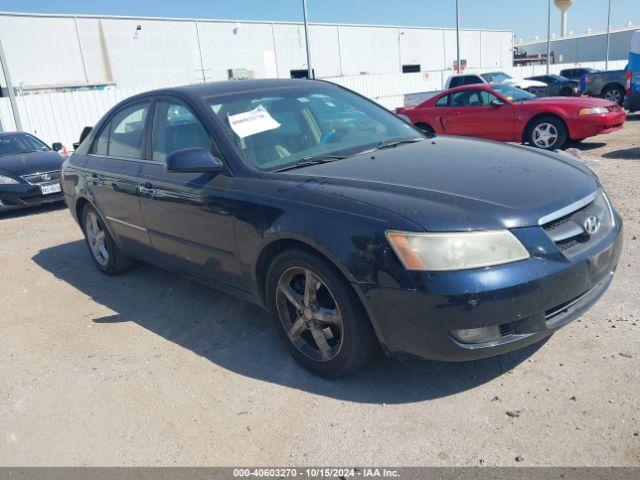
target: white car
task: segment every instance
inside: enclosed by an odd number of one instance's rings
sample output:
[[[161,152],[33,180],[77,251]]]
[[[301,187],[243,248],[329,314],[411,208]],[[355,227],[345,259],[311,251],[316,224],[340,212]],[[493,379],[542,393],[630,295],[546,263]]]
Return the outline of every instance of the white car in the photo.
[[[514,86],[528,91],[538,96],[547,96],[548,92],[548,88],[546,84],[540,81],[521,79],[516,79],[503,72],[490,72],[478,74],[464,74],[451,76],[446,80],[445,89],[452,88],[465,85],[482,83],[489,84],[495,84],[502,83]]]

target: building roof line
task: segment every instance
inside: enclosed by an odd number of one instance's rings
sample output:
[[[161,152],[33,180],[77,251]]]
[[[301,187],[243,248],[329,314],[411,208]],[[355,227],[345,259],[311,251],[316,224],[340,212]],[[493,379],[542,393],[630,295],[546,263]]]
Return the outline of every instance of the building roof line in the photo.
[[[30,17],[53,18],[72,18],[103,19],[135,20],[158,21],[167,21],[174,22],[185,21],[207,23],[229,23],[262,24],[299,25],[303,25],[303,21],[250,20],[228,19],[217,19],[186,17],[165,17],[143,16],[126,16],[110,15],[88,14],[68,14],[46,13],[12,12],[0,11],[0,16],[7,17]],[[434,27],[414,25],[396,25],[339,23],[309,22],[309,25],[321,26],[362,27],[390,28],[403,29],[435,30],[440,31],[444,30],[455,31],[455,28],[449,27]],[[460,31],[477,31],[494,32],[513,33],[512,30],[497,29],[461,28]]]

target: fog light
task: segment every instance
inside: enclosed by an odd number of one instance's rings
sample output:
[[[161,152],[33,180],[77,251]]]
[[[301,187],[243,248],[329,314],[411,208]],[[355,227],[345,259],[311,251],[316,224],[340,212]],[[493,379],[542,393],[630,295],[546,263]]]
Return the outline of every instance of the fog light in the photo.
[[[497,340],[501,338],[501,334],[499,325],[493,325],[484,327],[471,329],[452,330],[451,334],[454,338],[462,343],[467,343],[471,344],[476,343],[484,343]]]

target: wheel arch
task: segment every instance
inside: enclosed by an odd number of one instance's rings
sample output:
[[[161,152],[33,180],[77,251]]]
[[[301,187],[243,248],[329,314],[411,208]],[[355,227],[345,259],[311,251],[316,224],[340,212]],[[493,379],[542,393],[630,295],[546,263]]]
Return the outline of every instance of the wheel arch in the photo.
[[[563,116],[557,112],[551,111],[544,111],[536,114],[529,119],[526,124],[522,132],[522,142],[526,143],[528,139],[529,132],[534,122],[544,117],[553,117],[561,121],[566,129],[568,138],[571,138],[571,132],[568,124]]]
[[[265,304],[265,284],[267,272],[274,258],[281,252],[287,249],[297,248],[308,251],[324,259],[339,273],[350,283],[355,283],[356,280],[346,267],[332,254],[326,249],[307,238],[299,235],[291,234],[272,239],[262,247],[257,257],[253,273],[258,294],[261,301]]]
[[[272,240],[264,245],[259,254],[255,263],[254,272],[254,277],[258,295],[258,299],[264,307],[267,305],[265,287],[267,273],[270,265],[275,257],[281,252],[287,249],[294,248],[298,248],[312,253],[327,261],[331,267],[335,269],[337,273],[344,277],[351,286],[360,304],[367,315],[370,323],[380,344],[385,351],[387,350],[384,336],[379,327],[376,319],[364,298],[364,294],[361,289],[356,287],[357,282],[344,264],[328,251],[308,238],[293,234],[272,239]]]

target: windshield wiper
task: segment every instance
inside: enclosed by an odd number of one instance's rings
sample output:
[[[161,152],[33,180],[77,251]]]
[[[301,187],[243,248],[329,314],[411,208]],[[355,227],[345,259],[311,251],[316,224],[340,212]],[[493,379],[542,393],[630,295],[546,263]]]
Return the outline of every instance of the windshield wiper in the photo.
[[[311,156],[305,157],[290,165],[274,170],[274,172],[280,172],[300,168],[327,163],[338,160],[342,160],[348,158],[347,156],[331,155],[323,155],[319,156]]]
[[[420,139],[402,139],[400,140],[395,140],[380,142],[376,145],[375,149],[380,150],[394,147],[405,144],[415,143],[423,140]]]

